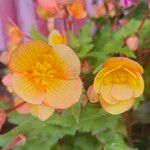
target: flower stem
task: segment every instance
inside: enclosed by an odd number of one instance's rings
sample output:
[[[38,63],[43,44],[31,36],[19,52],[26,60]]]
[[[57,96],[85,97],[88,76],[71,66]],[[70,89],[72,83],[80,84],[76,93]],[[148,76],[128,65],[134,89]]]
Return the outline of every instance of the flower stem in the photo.
[[[150,13],[150,9],[148,9],[142,20],[140,26],[139,24],[138,31],[136,32],[140,32],[144,24]]]

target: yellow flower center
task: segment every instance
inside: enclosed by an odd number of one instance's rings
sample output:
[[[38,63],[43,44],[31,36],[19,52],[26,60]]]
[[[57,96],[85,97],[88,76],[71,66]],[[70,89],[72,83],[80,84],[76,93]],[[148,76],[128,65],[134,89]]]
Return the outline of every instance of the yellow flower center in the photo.
[[[127,82],[128,78],[127,75],[128,74],[123,71],[116,71],[112,73],[112,81],[113,83],[122,84],[126,82]]]
[[[103,82],[103,84],[107,85],[110,84],[124,84],[128,82],[128,75],[126,71],[122,70],[117,70],[113,72],[112,72],[104,77]]]
[[[32,69],[31,68],[32,72],[31,70],[30,75],[33,81],[35,82],[36,86],[38,86],[44,89],[49,86],[52,80],[55,76],[55,71],[52,67],[51,63],[50,62],[45,60],[42,64],[41,62],[36,62],[35,66],[31,67]]]

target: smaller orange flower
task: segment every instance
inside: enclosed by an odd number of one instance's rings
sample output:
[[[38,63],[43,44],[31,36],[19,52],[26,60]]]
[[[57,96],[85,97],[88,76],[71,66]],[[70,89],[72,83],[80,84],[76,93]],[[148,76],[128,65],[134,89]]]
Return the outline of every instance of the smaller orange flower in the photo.
[[[103,68],[96,76],[94,80],[94,88],[95,90],[98,94],[100,102],[102,106],[108,113],[115,114],[123,113],[132,107],[135,101],[135,97],[138,97],[142,95],[144,87],[144,83],[143,79],[141,75],[143,73],[143,69],[141,65],[136,62],[130,59],[123,57],[115,57],[110,59],[103,64]]]
[[[68,4],[68,8],[67,6],[68,10],[72,17],[76,18],[77,19],[81,19],[86,17],[87,15],[87,13],[84,8],[84,4],[83,0],[75,0],[75,2],[69,5]]]

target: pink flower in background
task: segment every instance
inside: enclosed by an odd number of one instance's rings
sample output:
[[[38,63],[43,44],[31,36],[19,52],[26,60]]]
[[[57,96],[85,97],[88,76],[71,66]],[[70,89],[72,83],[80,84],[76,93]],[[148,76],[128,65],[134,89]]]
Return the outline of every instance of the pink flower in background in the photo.
[[[120,6],[126,8],[128,8],[134,5],[139,1],[137,0],[120,0]]]

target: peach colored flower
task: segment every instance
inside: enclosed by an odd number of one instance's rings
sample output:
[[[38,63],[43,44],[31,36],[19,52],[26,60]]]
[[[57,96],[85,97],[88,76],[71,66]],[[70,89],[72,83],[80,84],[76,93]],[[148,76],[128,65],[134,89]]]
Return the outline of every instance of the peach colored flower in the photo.
[[[98,94],[100,102],[105,111],[112,114],[117,114],[122,113],[126,111],[132,107],[135,101],[135,98],[141,96],[143,92],[144,87],[144,83],[143,79],[141,75],[143,73],[143,69],[141,65],[134,61],[128,58],[122,57],[115,57],[108,60],[103,64],[103,68],[96,76],[94,80],[94,88],[95,90]]]
[[[13,52],[10,58],[9,67],[11,71],[12,77],[12,83],[14,91],[20,98],[29,103],[34,105],[43,105],[47,105],[41,108],[48,107],[53,108],[64,109],[69,107],[76,103],[79,99],[82,89],[82,84],[81,80],[79,76],[80,70],[80,62],[78,58],[71,48],[65,45],[61,45],[51,46],[42,41],[32,41],[27,43],[23,44],[17,49]],[[37,106],[37,110],[40,108]]]
[[[55,29],[53,29],[50,33],[48,39],[48,43],[52,46],[54,46],[60,44],[66,44],[66,42],[65,38],[61,35],[59,31]]]

